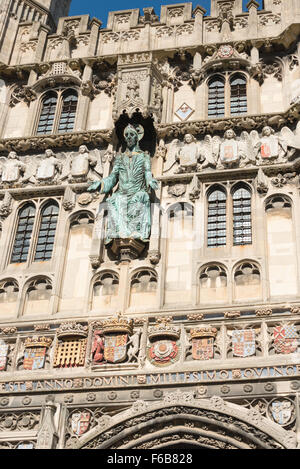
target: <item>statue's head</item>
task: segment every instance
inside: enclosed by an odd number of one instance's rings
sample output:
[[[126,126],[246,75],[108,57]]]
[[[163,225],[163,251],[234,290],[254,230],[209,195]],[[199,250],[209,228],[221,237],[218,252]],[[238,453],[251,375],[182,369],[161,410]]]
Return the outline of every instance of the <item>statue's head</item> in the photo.
[[[129,149],[133,149],[134,147],[138,146],[138,142],[142,139],[144,135],[144,131],[143,127],[139,125],[139,126],[134,127],[134,126],[130,124],[125,128],[124,133],[124,137]]]
[[[88,153],[89,151],[86,145],[81,145],[79,148],[79,153],[84,154],[84,153]]]
[[[269,137],[270,136],[273,134],[274,134],[274,130],[269,126],[265,126],[262,130],[262,135],[265,136]]]
[[[195,139],[193,135],[191,134],[186,134],[184,137],[184,142],[188,144],[189,144],[195,141]]]
[[[234,139],[236,136],[236,134],[233,129],[229,129],[225,132],[224,137],[226,139]]]
[[[11,159],[17,159],[17,153],[15,151],[11,151],[8,155],[8,158]]]
[[[49,158],[53,156],[54,156],[54,154],[52,150],[50,149],[46,149],[45,154],[46,157]]]

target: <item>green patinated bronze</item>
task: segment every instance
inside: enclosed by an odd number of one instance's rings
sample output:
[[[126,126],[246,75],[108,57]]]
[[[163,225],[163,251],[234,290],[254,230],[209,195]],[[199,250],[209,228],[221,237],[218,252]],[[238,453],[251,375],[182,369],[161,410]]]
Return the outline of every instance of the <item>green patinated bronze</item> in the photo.
[[[108,244],[114,239],[137,239],[145,242],[149,239],[151,227],[151,210],[149,193],[152,187],[155,191],[158,187],[158,183],[153,177],[151,171],[151,163],[149,154],[142,151],[139,146],[139,141],[143,138],[144,130],[140,125],[136,128],[129,124],[124,131],[124,135],[127,146],[126,151],[117,156],[111,174],[106,178],[91,185],[88,190],[93,191],[100,189],[100,193],[108,193],[119,183],[117,191],[107,200],[108,206],[108,223],[106,239],[106,244]]]

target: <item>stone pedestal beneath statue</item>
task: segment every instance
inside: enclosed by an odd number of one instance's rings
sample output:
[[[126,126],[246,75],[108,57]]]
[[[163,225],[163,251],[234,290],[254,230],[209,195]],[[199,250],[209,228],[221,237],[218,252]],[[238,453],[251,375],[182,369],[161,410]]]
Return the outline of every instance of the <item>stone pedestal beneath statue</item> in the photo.
[[[136,259],[140,256],[144,249],[145,249],[146,243],[136,239],[132,239],[126,238],[128,239],[114,239],[110,245],[110,249],[119,261],[128,261]]]

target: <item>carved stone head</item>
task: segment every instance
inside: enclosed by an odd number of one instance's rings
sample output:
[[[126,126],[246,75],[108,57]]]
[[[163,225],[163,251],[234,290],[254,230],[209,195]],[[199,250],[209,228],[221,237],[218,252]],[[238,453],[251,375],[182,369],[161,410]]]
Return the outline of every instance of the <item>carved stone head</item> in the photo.
[[[16,152],[15,151],[11,151],[8,155],[8,159],[18,159],[18,156]]]
[[[184,137],[184,143],[191,144],[189,143],[195,142],[195,140],[194,136],[190,134],[186,134]]]
[[[45,152],[45,156],[48,158],[55,156],[53,151],[50,149],[46,149]]]
[[[262,131],[262,135],[265,136],[269,137],[270,136],[274,134],[275,133],[273,129],[269,126],[265,126]]]
[[[229,129],[225,132],[224,137],[226,139],[232,139],[236,138],[236,134],[233,129]]]
[[[86,145],[82,145],[78,148],[80,149],[78,150],[80,154],[89,153],[89,151]]]

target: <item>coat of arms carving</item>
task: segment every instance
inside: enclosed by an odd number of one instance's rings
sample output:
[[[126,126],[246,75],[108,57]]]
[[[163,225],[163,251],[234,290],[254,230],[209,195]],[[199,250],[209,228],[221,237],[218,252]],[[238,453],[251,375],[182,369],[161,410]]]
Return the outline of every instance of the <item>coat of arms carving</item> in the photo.
[[[180,347],[178,340],[180,336],[180,329],[165,322],[163,322],[151,328],[150,327],[149,336],[150,344],[147,351],[148,358],[151,363],[157,366],[169,365],[177,361],[179,357]]]
[[[275,422],[282,426],[286,425],[290,423],[295,409],[294,408],[294,404],[289,400],[274,400],[271,404],[269,409],[270,409],[273,418]]]
[[[191,339],[192,343],[192,358],[195,360],[208,360],[214,358],[214,344],[215,338],[217,334],[217,329],[209,327],[203,327],[201,328],[191,329],[190,334]]]
[[[246,329],[242,330],[232,330],[232,344],[233,356],[240,357],[247,357],[255,355],[256,350],[255,343],[256,338],[256,334],[254,329]]]
[[[7,366],[9,349],[9,345],[7,344],[2,340],[0,340],[0,371],[5,371]]]
[[[24,359],[23,364],[24,370],[36,370],[44,368],[46,359],[47,349],[51,346],[52,340],[51,338],[43,337],[34,337],[28,338],[25,342],[25,346]]]
[[[273,331],[273,340],[274,346],[276,353],[281,354],[288,354],[296,352],[298,348],[298,334],[297,329],[295,325],[282,325],[280,326],[276,326]]]
[[[79,437],[88,431],[90,424],[91,416],[90,412],[86,411],[77,411],[79,412],[74,412],[71,417],[71,427],[73,434],[74,434]]]

